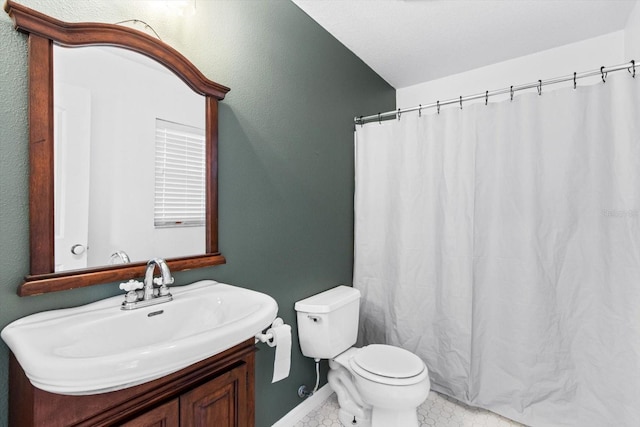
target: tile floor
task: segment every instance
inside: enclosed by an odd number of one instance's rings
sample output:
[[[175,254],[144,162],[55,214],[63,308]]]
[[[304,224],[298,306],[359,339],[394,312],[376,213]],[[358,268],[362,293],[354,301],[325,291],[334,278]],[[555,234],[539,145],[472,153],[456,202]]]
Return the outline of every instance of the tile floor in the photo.
[[[472,407],[448,397],[432,391],[427,399],[418,409],[418,417],[421,427],[523,427],[523,425],[486,410]],[[342,427],[338,419],[338,411],[339,407],[335,392],[319,406],[296,423],[293,427]]]

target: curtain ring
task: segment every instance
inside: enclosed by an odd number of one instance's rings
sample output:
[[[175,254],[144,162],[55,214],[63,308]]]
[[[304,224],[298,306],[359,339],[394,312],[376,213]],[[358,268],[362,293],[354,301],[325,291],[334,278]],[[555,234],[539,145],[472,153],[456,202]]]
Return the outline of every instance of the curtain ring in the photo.
[[[488,95],[489,91],[487,90],[485,94],[485,107],[488,103]]]
[[[421,117],[421,108],[422,108],[420,103],[419,106],[419,117]]]
[[[604,72],[604,68],[606,67],[602,66],[600,70],[601,72],[601,76],[603,83],[607,83],[606,82],[607,73]]]
[[[378,116],[378,121],[380,125],[381,123],[381,114],[379,111]]]
[[[361,115],[359,119],[361,127],[363,127],[364,123],[363,116]]]
[[[573,86],[574,90],[575,90],[577,86],[576,77],[577,79],[577,74],[575,71],[574,74],[573,81],[574,85]]]
[[[460,108],[462,111],[463,106],[462,108],[462,97],[461,95],[459,99]]]
[[[514,85],[510,86],[510,100],[513,101],[514,93],[513,86]]]
[[[436,104],[437,108],[437,113],[440,114],[440,104],[439,99]]]
[[[632,77],[635,78],[636,76],[635,60],[631,60],[631,67],[633,71],[632,73]],[[631,74],[631,70],[629,69],[628,70]]]
[[[538,88],[537,86],[538,92],[539,97],[542,93],[542,80],[539,79],[538,82]]]
[[[401,110],[402,109],[398,108],[397,113],[397,117],[398,121],[400,121],[401,115]]]

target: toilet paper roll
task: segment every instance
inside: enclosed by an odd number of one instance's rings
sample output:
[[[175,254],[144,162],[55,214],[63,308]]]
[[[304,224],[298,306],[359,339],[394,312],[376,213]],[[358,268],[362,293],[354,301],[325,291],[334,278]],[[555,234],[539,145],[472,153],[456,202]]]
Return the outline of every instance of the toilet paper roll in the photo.
[[[290,371],[291,355],[291,325],[284,324],[267,330],[267,334],[272,334],[273,339],[267,342],[268,346],[275,347],[275,352],[274,367],[272,383],[276,382],[288,377]]]

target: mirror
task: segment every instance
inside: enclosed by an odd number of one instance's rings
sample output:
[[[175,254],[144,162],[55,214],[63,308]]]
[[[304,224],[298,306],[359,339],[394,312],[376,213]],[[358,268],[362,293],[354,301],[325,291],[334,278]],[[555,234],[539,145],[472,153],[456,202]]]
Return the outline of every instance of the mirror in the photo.
[[[208,79],[184,57],[168,45],[140,31],[117,25],[97,23],[65,23],[8,0],[4,7],[18,30],[29,35],[29,77],[30,203],[30,273],[18,290],[19,296],[33,295],[143,276],[147,257],[160,256],[166,258],[171,269],[175,271],[225,263],[225,258],[218,252],[217,235],[217,129],[218,101],[223,99],[229,89]],[[56,233],[61,234],[63,215],[57,214],[71,209],[64,207],[65,192],[88,193],[88,207],[76,210],[92,210],[103,215],[110,208],[116,211],[135,210],[140,204],[140,195],[122,191],[127,184],[117,180],[129,181],[118,168],[128,168],[132,165],[84,161],[68,161],[53,142],[62,138],[60,134],[75,135],[68,140],[79,140],[94,132],[85,125],[69,126],[69,116],[59,112],[64,108],[54,94],[59,91],[64,96],[77,96],[82,99],[83,95],[61,89],[66,82],[54,83],[54,50],[58,52],[58,46],[63,46],[62,51],[79,51],[83,49],[107,49],[86,46],[110,46],[108,54],[130,60],[144,54],[143,62],[150,58],[152,67],[168,69],[192,90],[191,96],[201,95],[199,103],[205,117],[200,123],[156,115],[152,128],[178,120],[179,131],[183,133],[185,129],[204,135],[204,199],[200,203],[204,209],[192,231],[201,230],[198,249],[190,248],[178,253],[161,252],[159,240],[148,245],[152,252],[130,249],[135,255],[129,263],[112,265],[111,257],[105,262],[105,254],[111,253],[119,263],[126,259],[128,249],[133,243],[111,239],[118,234],[114,229],[122,226],[122,222],[114,221],[108,231],[95,226],[93,233],[103,232],[103,238],[93,241],[88,237],[85,248],[82,242],[60,245],[62,251],[68,250],[72,255],[102,253],[95,265],[87,261],[86,267],[69,264],[56,255]],[[91,197],[98,197],[89,192],[91,177],[105,169],[95,181],[104,180],[103,187],[114,186],[123,200],[116,202],[91,203]],[[89,148],[66,147],[66,153],[90,158],[92,154],[107,157],[108,148],[94,148],[93,141]],[[77,173],[89,176],[89,183],[85,182],[76,190],[65,190],[61,184]],[[163,224],[181,224],[168,232],[186,228],[182,219],[168,218]],[[57,176],[54,171],[62,170],[65,162],[82,166]],[[127,149],[138,151],[141,137],[130,140]],[[154,154],[150,153],[134,160],[135,164],[154,158]],[[87,237],[91,232],[90,221],[99,221],[89,214],[86,221]],[[164,220],[154,220],[154,229],[161,229]],[[133,97],[122,95],[121,102],[128,103]],[[141,235],[133,239],[135,243],[148,238]],[[111,157],[121,157],[113,150]],[[143,193],[148,196],[149,190],[146,186]],[[68,206],[80,206],[75,201]],[[88,165],[87,171],[77,172]],[[130,184],[138,187],[138,181]]]
[[[167,258],[205,254],[205,171],[205,104],[203,96],[194,92],[173,73],[146,56],[119,48],[97,46],[72,48],[53,45],[54,81],[54,259],[56,272],[131,262],[142,262],[156,257]]]

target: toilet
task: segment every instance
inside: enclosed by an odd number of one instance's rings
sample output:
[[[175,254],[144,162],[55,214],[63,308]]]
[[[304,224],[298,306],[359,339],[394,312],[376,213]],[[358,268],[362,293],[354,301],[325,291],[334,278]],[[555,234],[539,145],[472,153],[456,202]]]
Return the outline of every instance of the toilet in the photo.
[[[354,347],[358,329],[360,292],[356,289],[341,285],[295,303],[300,344],[303,355],[312,359],[329,359],[328,383],[336,393],[340,407],[339,414],[340,422],[345,426],[374,427],[418,427],[417,407],[426,400],[430,389],[428,370],[423,361],[413,353],[395,346],[374,344],[358,348]]]

